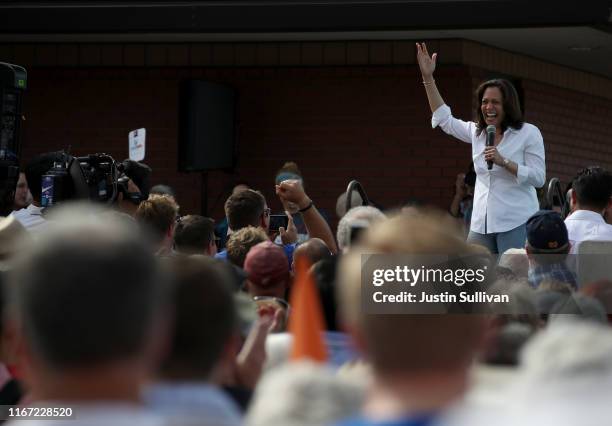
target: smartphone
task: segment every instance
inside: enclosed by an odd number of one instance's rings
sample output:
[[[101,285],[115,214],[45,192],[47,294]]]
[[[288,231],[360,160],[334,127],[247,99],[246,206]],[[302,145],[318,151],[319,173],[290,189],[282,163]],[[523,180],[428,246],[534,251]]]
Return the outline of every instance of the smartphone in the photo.
[[[270,215],[270,223],[269,228],[270,232],[278,232],[279,227],[283,227],[286,231],[288,224],[288,216],[284,214],[280,214],[276,215]]]

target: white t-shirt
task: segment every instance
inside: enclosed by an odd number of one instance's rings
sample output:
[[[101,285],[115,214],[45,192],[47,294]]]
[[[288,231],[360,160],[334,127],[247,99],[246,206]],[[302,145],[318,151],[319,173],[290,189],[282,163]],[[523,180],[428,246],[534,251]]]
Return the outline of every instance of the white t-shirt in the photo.
[[[42,212],[44,208],[40,207],[31,204],[27,207],[17,211],[13,211],[10,215],[12,216],[22,224],[26,230],[33,232],[38,232],[45,228],[48,224],[47,220],[42,216]]]

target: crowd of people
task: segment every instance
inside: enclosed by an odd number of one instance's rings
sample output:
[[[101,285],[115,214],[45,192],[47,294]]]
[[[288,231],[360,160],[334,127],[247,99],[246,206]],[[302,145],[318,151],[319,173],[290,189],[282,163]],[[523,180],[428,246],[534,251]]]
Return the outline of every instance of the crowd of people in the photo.
[[[0,222],[3,297],[0,354],[3,367],[2,405],[70,407],[82,423],[111,423],[239,425],[424,424],[478,422],[491,418],[491,410],[501,410],[506,418],[528,423],[541,414],[527,413],[525,391],[538,398],[528,384],[541,374],[571,393],[574,373],[610,396],[602,385],[612,366],[601,346],[612,344],[607,314],[612,311],[612,281],[580,282],[578,256],[582,242],[612,242],[612,226],[603,220],[612,195],[612,176],[602,168],[592,167],[579,171],[568,194],[572,213],[565,219],[553,210],[540,210],[527,219],[524,248],[512,248],[497,255],[465,238],[464,218],[457,220],[456,199],[452,201],[449,214],[415,206],[384,211],[372,206],[355,206],[340,217],[335,237],[298,176],[277,182],[276,193],[283,205],[294,204],[287,228],[269,232],[269,209],[263,194],[242,184],[233,190],[225,204],[228,237],[223,247],[213,219],[194,214],[181,214],[171,187],[153,188],[132,214],[70,203],[39,215],[38,175],[31,180],[31,208],[16,203],[29,197],[27,188],[15,194],[16,211]],[[360,264],[363,253],[414,254],[479,254],[492,269],[489,291],[513,295],[512,303],[503,311],[477,315],[368,315],[362,310]],[[294,311],[290,303],[296,260],[306,257],[317,289],[325,325],[321,338],[327,350],[326,363],[291,362],[291,348],[297,337],[287,331]],[[577,409],[598,409],[577,396]],[[303,237],[297,237],[296,216],[303,225]],[[26,177],[45,166],[26,166]],[[503,399],[513,396],[512,405]]]
[[[476,122],[455,120],[433,81],[436,57],[417,44],[418,59],[435,126],[473,146],[472,167],[457,178],[449,211],[400,203],[389,210],[363,204],[359,197],[347,212],[345,194],[338,198],[338,224],[335,233],[311,196],[296,163],[286,162],[274,177],[275,192],[286,213],[286,225],[271,228],[269,203],[260,191],[238,181],[224,203],[225,217],[211,218],[180,210],[176,193],[166,185],[139,189],[141,201],[119,199],[110,209],[91,202],[67,202],[47,210],[41,206],[41,176],[54,164],[54,154],[42,154],[28,162],[16,188],[12,214],[0,220],[0,393],[1,419],[36,424],[53,418],[54,424],[179,425],[364,425],[393,426],[507,424],[601,425],[612,419],[612,328],[612,274],[607,266],[612,249],[612,176],[605,168],[590,166],[578,172],[568,187],[569,216],[538,208],[535,188],[545,184],[543,139],[536,127],[522,121],[514,88],[502,79],[480,86]],[[366,308],[363,273],[364,259],[373,254],[394,256],[434,255],[452,259],[473,258],[487,273],[481,288],[491,294],[511,296],[503,309],[492,303],[472,311],[371,314]],[[486,128],[493,125],[491,145],[486,146]],[[317,344],[317,354],[309,358],[309,344]],[[462,264],[449,262],[451,273]]]

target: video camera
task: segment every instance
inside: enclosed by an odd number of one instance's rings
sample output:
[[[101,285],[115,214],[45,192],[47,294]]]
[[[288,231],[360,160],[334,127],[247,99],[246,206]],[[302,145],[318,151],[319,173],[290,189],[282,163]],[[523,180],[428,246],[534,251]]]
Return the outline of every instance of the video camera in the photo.
[[[27,74],[24,68],[16,65],[0,62],[0,216],[5,216],[11,211],[13,203],[15,190],[19,175],[20,135],[22,116],[22,96],[27,84]]]
[[[121,192],[124,200],[130,199],[135,205],[148,197],[150,169],[147,165],[130,160],[116,161],[108,154],[98,153],[80,157],[75,157],[63,152],[58,152],[53,167],[42,176],[41,205],[46,208],[61,202],[76,199],[86,199],[107,204],[111,204],[117,200]],[[130,190],[129,183],[130,178],[140,191],[138,192]]]
[[[85,199],[110,204],[116,201],[120,193],[124,199],[128,199],[137,204],[148,196],[150,168],[144,164],[129,160],[117,162],[109,155],[100,153],[79,157],[74,157],[64,152],[50,153],[48,157],[53,157],[53,166],[42,175],[41,190],[41,203],[43,207],[49,207],[59,202],[74,199]],[[17,181],[19,177],[20,135],[22,116],[22,97],[27,85],[27,74],[24,68],[16,65],[0,62],[0,216],[8,215],[12,209]],[[141,192],[132,191],[129,186],[130,178]]]

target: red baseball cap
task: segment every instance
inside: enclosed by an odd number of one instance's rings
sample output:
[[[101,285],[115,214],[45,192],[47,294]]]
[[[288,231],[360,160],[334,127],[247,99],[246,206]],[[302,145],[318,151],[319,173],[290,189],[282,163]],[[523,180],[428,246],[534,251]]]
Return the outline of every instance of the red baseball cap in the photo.
[[[287,257],[283,249],[270,241],[265,241],[254,246],[249,250],[244,263],[244,270],[247,272],[249,280],[254,284],[263,287],[268,287],[288,281],[289,277],[289,266]]]

